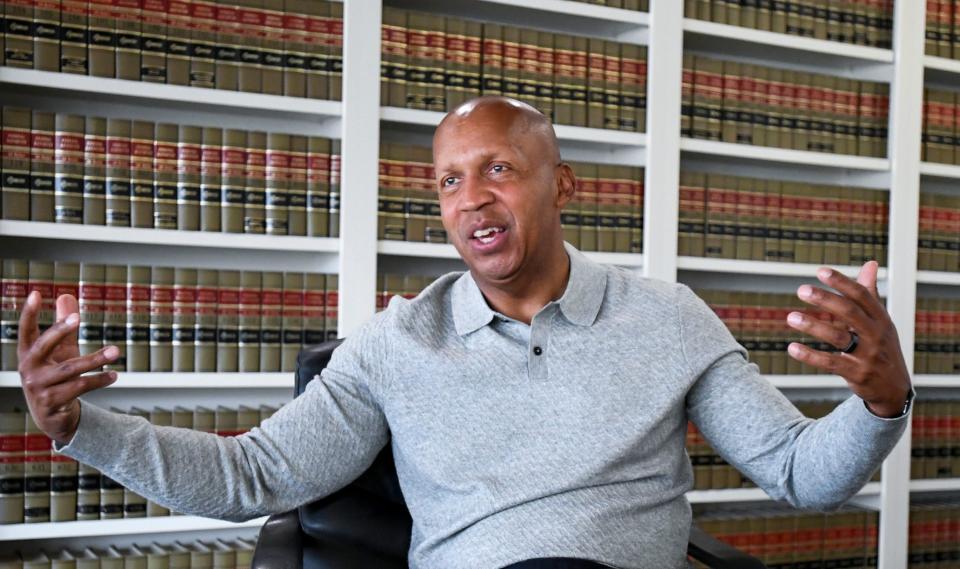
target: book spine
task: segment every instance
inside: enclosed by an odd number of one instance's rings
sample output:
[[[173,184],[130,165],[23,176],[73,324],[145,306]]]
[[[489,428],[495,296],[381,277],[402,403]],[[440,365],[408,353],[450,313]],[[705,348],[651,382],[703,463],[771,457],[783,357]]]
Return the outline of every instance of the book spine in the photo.
[[[73,459],[65,455],[50,451],[51,444],[50,439],[41,434],[46,444],[46,449],[50,466],[50,494],[49,498],[50,512],[50,521],[55,522],[77,520],[78,482],[78,463]]]
[[[61,23],[63,8],[60,0],[33,0],[32,32],[33,50],[33,68],[38,70],[55,71],[60,71],[60,57],[62,33]],[[15,25],[10,31],[16,32]],[[9,6],[18,2],[8,3]],[[71,19],[67,17],[67,22]]]
[[[329,237],[339,237],[340,219],[340,179],[341,167],[340,140],[332,140],[331,144],[330,167],[329,231]]]
[[[130,223],[131,227],[144,228],[154,228],[154,151],[155,123],[143,121],[133,121],[131,133],[131,159],[130,163],[131,171]]]
[[[3,259],[3,272],[0,276],[0,369],[7,371],[13,371],[17,369],[17,336],[19,328],[20,313],[27,298],[27,284],[29,276],[29,264],[25,261],[14,259]]]
[[[379,240],[403,240],[407,238],[405,213],[408,209],[405,202],[405,193],[404,184],[408,178],[406,165],[401,158],[405,148],[389,143],[381,143],[381,155],[378,165],[378,228],[377,235]]]
[[[128,266],[126,299],[127,305],[126,339],[127,361],[127,371],[152,371],[151,355],[151,293],[152,269],[148,267]]]
[[[245,233],[264,234],[266,229],[266,213],[265,204],[266,182],[266,161],[267,135],[262,132],[248,132],[245,153],[246,159],[245,176],[246,180],[244,208],[244,229]]]
[[[331,57],[327,39],[330,32],[328,15],[330,11],[329,3],[312,1],[306,3],[303,7],[306,18],[308,49],[308,56],[306,61],[307,79],[307,97],[315,99],[328,99],[330,95]]]
[[[84,163],[84,117],[57,113],[56,118],[55,153],[55,219],[57,223],[83,223],[83,185]]]
[[[38,428],[31,415],[27,412],[26,417],[24,461],[24,506],[23,519],[24,523],[34,523],[51,521],[51,443],[49,438]]]
[[[482,62],[481,74],[482,86],[481,91],[483,95],[504,95],[503,84],[503,29],[501,25],[490,23],[483,23],[482,34]]]
[[[597,164],[583,164],[578,177],[578,186],[576,192],[581,195],[581,221],[579,241],[581,249],[585,251],[598,251],[598,181]]]
[[[569,243],[580,250],[579,234],[581,222],[580,215],[581,211],[580,202],[581,195],[575,193],[572,199],[569,201],[561,212],[561,227],[564,241]],[[567,162],[576,174],[578,169],[574,162]],[[577,180],[577,186],[581,183]]]
[[[181,230],[194,231],[200,230],[201,188],[201,176],[202,158],[201,154],[203,131],[200,127],[180,125],[176,150],[176,170],[177,174],[176,195],[177,212],[176,219],[176,227]]]
[[[103,264],[82,263],[80,271],[79,294],[79,302],[81,319],[78,334],[80,353],[84,355],[91,354],[103,348],[104,310],[104,294],[105,268]]]
[[[630,253],[643,253],[644,211],[644,168],[632,167],[632,185],[633,189],[632,200],[632,217]]]
[[[241,276],[239,271],[220,270],[218,274],[217,301],[217,323],[216,358],[217,372],[238,372],[239,315]]]
[[[325,305],[326,297],[326,276],[319,273],[305,273],[304,278],[304,284],[302,312],[303,336],[303,347],[320,344],[326,341],[325,323],[326,309]]]
[[[159,123],[156,127],[156,135],[153,147],[153,172],[154,176],[153,195],[153,227],[157,229],[178,229],[178,223],[178,125],[173,124]]]
[[[100,519],[119,519],[124,517],[124,490],[122,486],[114,480],[105,475],[101,474],[100,479]]]
[[[239,10],[232,0],[218,0],[216,7],[217,30],[215,52],[215,88],[233,92],[237,90],[240,64],[239,57],[241,42],[240,35]]]
[[[308,137],[299,135],[290,135],[289,169],[287,178],[288,218],[288,235],[305,236],[307,232],[307,223],[306,219],[307,207],[307,161]]]
[[[142,41],[140,0],[115,0],[115,21],[116,51],[115,74],[116,78],[130,80],[140,80],[141,74],[141,55]]]
[[[150,319],[149,324],[149,371],[154,372],[169,372],[173,370],[172,330],[173,322],[175,270],[169,267],[152,267],[151,272],[151,277],[149,289],[150,298],[149,303]]]
[[[287,372],[296,370],[297,357],[304,342],[304,273],[286,272],[283,275],[282,308],[282,334],[281,363],[280,370]]]
[[[402,94],[406,80],[406,11],[398,8],[385,6],[382,13],[381,38],[380,102],[381,106],[404,106],[404,99],[394,100],[398,95]]]
[[[307,198],[307,235],[314,237],[325,237],[329,235],[330,166],[330,139],[312,136],[308,140]]]
[[[284,0],[263,0],[263,21],[264,25],[263,50],[262,92],[267,94],[284,95],[284,64],[285,60],[284,49]]]
[[[103,339],[104,345],[113,345],[119,349],[120,355],[113,363],[103,366],[107,369],[122,371],[126,370],[126,322],[127,318],[126,301],[127,267],[122,265],[106,265],[104,273]]]
[[[283,274],[279,272],[263,272],[261,276],[260,309],[260,372],[273,372],[280,371],[283,312]]]
[[[327,98],[331,100],[342,100],[343,52],[343,4],[339,2],[328,2],[330,16],[327,21],[327,28],[329,32],[327,36],[328,44],[330,79],[329,89]]]
[[[21,410],[15,410],[0,411],[0,525],[22,523],[24,516],[24,489],[25,427],[26,423],[25,412]]]
[[[283,95],[294,97],[305,97],[307,93],[306,83],[307,79],[307,65],[310,49],[307,36],[307,21],[303,7],[303,0],[285,0],[283,6]]]
[[[403,166],[403,177],[401,182],[406,198],[404,219],[402,225],[394,212],[390,211],[390,219],[385,230],[388,237],[392,234],[402,239],[404,230],[406,234],[406,240],[420,242],[427,241],[427,231],[430,218],[430,203],[435,192],[430,188],[424,188],[423,180],[427,177],[430,165],[422,161],[424,157],[423,153],[414,148],[395,145],[394,150],[398,159]],[[389,200],[386,207],[391,207]]]
[[[107,119],[106,164],[106,172],[105,189],[106,193],[105,222],[107,226],[129,227],[131,223],[131,161],[130,120],[112,119]]]
[[[139,80],[150,82],[165,83],[167,79],[167,47],[168,43],[167,24],[168,0],[140,0],[140,9],[139,13],[141,34],[140,72]]]
[[[88,54],[87,49],[88,45],[87,24],[87,0],[62,0],[60,16],[60,60],[59,71],[66,73],[74,73],[84,75],[88,74]]]
[[[174,85],[190,85],[190,75],[192,60],[191,28],[199,25],[199,15],[195,13],[194,8],[196,4],[194,0],[167,0],[166,11],[166,40],[165,45],[166,83]]]
[[[450,109],[454,108],[463,102],[467,100],[465,87],[466,79],[465,75],[466,33],[466,21],[455,18],[447,18],[445,24],[445,43],[444,47],[445,59],[445,98]],[[389,41],[384,36],[382,41]],[[382,71],[381,76],[385,75]]]
[[[214,431],[218,436],[225,437],[235,436],[239,434],[237,428],[238,418],[236,409],[231,408],[224,406],[218,406],[214,413]]]
[[[537,83],[539,67],[538,62],[538,48],[537,44],[538,34],[536,30],[522,28],[519,32],[519,65],[520,100],[543,112],[543,109],[539,108],[539,102],[537,98]]]
[[[175,268],[174,273],[172,308],[172,372],[190,372],[195,371],[194,365],[196,352],[195,347],[195,329],[197,322],[197,269]]]
[[[592,38],[587,41],[587,89],[588,93],[587,110],[587,126],[591,128],[604,128],[605,110],[604,111],[605,94],[604,90],[605,84],[605,71],[604,40]]]
[[[260,372],[260,354],[261,336],[260,331],[261,319],[260,315],[261,303],[261,273],[254,271],[241,271],[238,317],[238,338],[239,360],[238,371],[245,372]]]
[[[597,243],[597,251],[606,252],[615,252],[616,224],[616,187],[612,177],[612,168],[607,165],[598,165],[596,186],[597,192],[597,216],[596,221]]]
[[[190,7],[191,18],[190,22],[190,36],[189,85],[197,87],[213,88],[217,87],[216,79],[217,65],[217,27],[218,23],[217,14],[218,7],[216,2],[212,0],[194,0]]]
[[[117,13],[117,4],[115,0],[88,0],[87,38],[89,42],[88,49],[88,62],[89,74],[93,76],[112,78],[116,76],[117,45],[116,23]]]
[[[328,274],[325,280],[325,298],[324,302],[325,312],[325,331],[327,340],[333,340],[338,338],[339,326],[338,320],[339,308],[339,279],[338,275]]]
[[[246,131],[229,129],[224,132],[224,143],[220,157],[222,190],[220,188],[220,218],[219,227],[223,232],[240,233],[244,231],[244,206],[246,191]]]
[[[265,196],[266,218],[266,233],[272,235],[288,235],[288,188],[290,164],[290,135],[284,134],[270,133],[268,137],[268,143],[266,157],[266,183]]]
[[[223,174],[224,167],[223,160],[223,132],[220,128],[204,127],[202,133],[199,198],[199,228],[204,231],[219,232],[222,226],[221,202],[223,198],[224,179]]]
[[[194,371],[201,372],[212,372],[217,370],[218,276],[218,271],[210,269],[198,269],[197,274],[197,284],[195,293],[196,301],[195,307],[196,321],[194,336],[195,352]]]
[[[536,47],[537,55],[536,90],[537,107],[553,122],[555,115],[555,103],[554,78],[555,72],[555,33],[540,31],[537,34],[537,43]]]
[[[5,5],[4,54],[4,65],[12,67],[34,69],[35,51],[34,39],[36,25],[34,21],[34,5],[32,0],[8,0]]]
[[[264,37],[264,25],[263,21],[262,0],[240,0],[235,3],[239,6],[239,17],[240,25],[238,29],[241,41],[238,56],[241,63],[238,78],[238,87],[239,91],[258,93],[262,92],[263,53],[262,49]]]
[[[612,169],[614,189],[615,221],[614,252],[631,253],[632,230],[636,205],[634,201],[634,181],[630,178],[634,168],[626,166],[617,166]]]
[[[604,78],[604,97],[603,128],[610,129],[615,129],[619,128],[620,119],[619,115],[621,106],[620,63],[620,45],[612,41],[604,41],[604,68],[603,72]]]
[[[84,157],[83,190],[83,224],[105,225],[106,144],[107,126],[106,119],[99,117],[85,117],[85,134],[83,143]]]
[[[31,127],[32,118],[30,110],[6,106],[2,108],[3,116],[2,147],[2,162],[0,166],[2,173],[2,189],[0,189],[0,213],[4,219],[15,220],[28,220],[30,215]]]
[[[645,78],[641,73],[641,67],[642,47],[624,43],[621,47],[621,60],[619,81],[622,89],[619,122],[618,126],[620,130],[639,132],[644,130],[641,117],[645,116]],[[645,65],[642,70],[645,76]]]
[[[35,221],[54,222],[55,156],[55,113],[33,111],[30,145],[30,220]]]
[[[46,318],[51,324],[55,317],[55,300],[63,295],[69,295],[79,299],[80,297],[79,285],[80,279],[80,263],[56,261],[54,264],[54,290],[49,304],[44,307],[42,306],[42,310],[48,311]]]

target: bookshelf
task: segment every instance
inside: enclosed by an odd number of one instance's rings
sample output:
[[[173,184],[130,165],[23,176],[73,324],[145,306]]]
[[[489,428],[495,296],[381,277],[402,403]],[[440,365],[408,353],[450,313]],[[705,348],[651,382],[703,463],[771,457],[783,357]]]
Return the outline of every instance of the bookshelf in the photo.
[[[645,166],[644,255],[589,253],[595,260],[632,268],[649,277],[676,282],[679,271],[711,279],[721,286],[732,277],[761,284],[814,279],[815,265],[677,257],[678,180],[680,168],[863,186],[890,192],[889,269],[882,271],[890,311],[911,369],[917,283],[960,286],[960,274],[915,270],[920,178],[960,179],[960,167],[919,162],[923,79],[960,89],[960,62],[923,55],[924,3],[897,1],[892,51],[784,35],[683,18],[681,1],[652,0],[649,14],[562,0],[386,0],[389,5],[510,23],[527,22],[547,30],[578,33],[649,46],[647,133],[629,133],[558,125],[562,151],[567,159]],[[346,336],[374,314],[377,266],[417,274],[463,266],[451,245],[377,241],[377,166],[382,132],[426,139],[443,114],[380,106],[380,4],[350,0],[345,2],[343,103],[123,81],[0,67],[0,102],[43,109],[220,127],[271,130],[339,138],[342,142],[341,238],[335,239],[171,232],[0,221],[0,244],[7,250],[87,260],[259,269],[315,270],[340,274],[339,333]],[[890,132],[887,158],[865,158],[680,138],[680,90],[683,49],[749,62],[768,63],[805,70],[825,70],[842,76],[887,81],[891,83]],[[880,569],[906,568],[909,491],[960,491],[959,480],[909,480],[910,429],[884,465],[882,482],[868,484],[860,495],[881,510]],[[122,374],[119,382],[100,396],[129,398],[163,389],[189,402],[197,391],[220,393],[226,403],[272,390],[289,393],[290,374],[238,374],[224,380],[217,374]],[[67,536],[90,536],[108,544],[108,535],[198,531],[239,526],[189,517],[0,526],[0,541],[41,540]],[[844,389],[841,377],[805,376],[769,376],[775,387],[792,390]],[[692,492],[688,497],[697,504],[767,500],[759,489]],[[914,382],[921,389],[960,389],[960,377],[921,375]],[[20,386],[16,374],[0,374],[0,390],[13,390]],[[855,274],[857,267],[841,267],[846,274]]]

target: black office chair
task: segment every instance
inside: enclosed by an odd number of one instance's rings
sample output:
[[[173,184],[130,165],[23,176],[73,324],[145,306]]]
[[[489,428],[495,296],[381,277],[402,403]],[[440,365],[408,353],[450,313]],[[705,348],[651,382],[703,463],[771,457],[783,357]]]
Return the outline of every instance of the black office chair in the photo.
[[[359,568],[396,569],[406,568],[412,524],[399,484],[389,443],[380,453],[368,470],[352,483],[331,495],[288,512],[271,516],[261,530],[254,554],[252,569],[355,569]],[[709,567],[720,569],[761,569],[765,567],[760,561],[716,539],[694,526],[689,535],[688,554]],[[296,376],[295,396],[299,396],[328,363],[334,350],[343,340],[336,340],[303,350],[298,357]]]

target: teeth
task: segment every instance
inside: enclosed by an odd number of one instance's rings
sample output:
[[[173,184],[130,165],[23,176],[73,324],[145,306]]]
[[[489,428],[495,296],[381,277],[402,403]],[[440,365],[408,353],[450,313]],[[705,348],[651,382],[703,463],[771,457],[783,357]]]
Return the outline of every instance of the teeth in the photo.
[[[489,227],[487,228],[479,229],[474,232],[474,237],[482,240],[485,237],[491,233],[497,233],[502,231],[502,229],[498,227]],[[483,242],[489,242],[488,240]],[[489,239],[492,240],[492,237]]]

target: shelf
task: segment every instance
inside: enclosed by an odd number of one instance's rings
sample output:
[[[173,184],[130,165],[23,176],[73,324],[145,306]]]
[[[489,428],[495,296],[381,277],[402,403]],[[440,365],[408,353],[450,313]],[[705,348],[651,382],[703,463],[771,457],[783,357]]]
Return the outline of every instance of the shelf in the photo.
[[[477,11],[482,12],[494,7],[506,7],[517,10],[536,12],[542,15],[547,14],[558,14],[563,16],[628,23],[637,26],[645,26],[649,24],[649,13],[590,4],[583,2],[568,0],[471,0],[471,3],[477,6]]]
[[[693,490],[686,494],[688,501],[693,504],[722,503],[753,502],[770,501],[769,497],[761,488],[739,488],[737,489],[702,490]],[[880,482],[869,482],[856,496],[874,496],[880,494]]]
[[[960,179],[960,166],[947,164],[927,162],[921,162],[919,169],[922,176],[941,178],[953,180]]]
[[[791,263],[727,259],[683,256],[677,258],[677,269],[704,272],[717,272],[735,274],[748,274],[793,277],[807,277],[815,280],[818,268],[829,265],[821,264]],[[854,279],[860,270],[860,266],[831,266],[835,269]],[[886,267],[880,267],[878,274],[878,280],[886,279],[887,271]]]
[[[314,253],[337,253],[339,249],[339,239],[292,236],[265,235],[135,228],[23,221],[0,220],[0,236],[51,240],[104,242],[155,246],[200,247],[235,250],[291,251]]]
[[[951,388],[960,388],[960,376],[947,374],[915,374],[913,377],[913,385],[916,387],[928,387]]]
[[[292,388],[294,383],[294,372],[240,373],[219,372],[199,373],[185,372],[181,373],[153,372],[126,372],[120,371],[116,382],[109,389],[167,388],[174,389],[209,388],[232,389],[257,388]],[[20,379],[17,372],[0,372],[0,388],[21,387]]]
[[[11,541],[84,537],[166,533],[261,527],[267,518],[263,517],[239,523],[229,522],[193,516],[165,516],[130,519],[102,520],[6,525],[0,525],[0,542]]]
[[[923,284],[960,285],[960,272],[931,271],[927,270],[917,270],[917,284]]]
[[[683,30],[686,35],[702,36],[704,44],[711,40],[715,42],[728,42],[740,44],[749,44],[766,49],[787,50],[798,52],[805,52],[869,63],[879,63],[892,64],[894,58],[892,50],[850,44],[826,40],[810,38],[719,23],[697,19],[685,18],[683,22]]]
[[[384,255],[438,259],[448,259],[461,260],[460,255],[452,244],[441,244],[398,241],[382,240],[378,242],[378,254]],[[604,252],[583,252],[586,256],[597,263],[614,265],[626,267],[641,267],[643,256],[639,254]]]
[[[880,158],[824,153],[740,144],[685,138],[681,138],[680,150],[686,153],[722,157],[735,158],[739,160],[768,162],[819,167],[823,168],[853,170],[871,173],[888,172],[890,168],[890,161],[885,158]]]
[[[109,102],[121,103],[144,102],[166,106],[172,103],[188,104],[192,108],[201,108],[208,111],[254,111],[258,114],[283,115],[303,115],[315,118],[340,118],[342,106],[341,102],[304,98],[229,91],[217,89],[172,85],[35,70],[0,67],[0,84],[28,89],[32,91],[70,95],[82,94]]]
[[[919,479],[910,481],[910,492],[941,492],[960,491],[960,478],[951,478],[947,479]]]
[[[956,84],[960,77],[960,60],[957,60],[935,56],[923,55],[923,63],[925,70],[925,80],[929,81],[940,82],[951,84]]]
[[[805,375],[767,375],[763,376],[773,385],[779,389],[825,389],[848,388],[847,382],[840,376],[821,374],[809,374]]]

